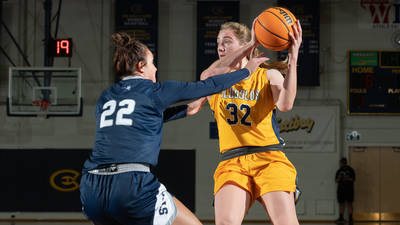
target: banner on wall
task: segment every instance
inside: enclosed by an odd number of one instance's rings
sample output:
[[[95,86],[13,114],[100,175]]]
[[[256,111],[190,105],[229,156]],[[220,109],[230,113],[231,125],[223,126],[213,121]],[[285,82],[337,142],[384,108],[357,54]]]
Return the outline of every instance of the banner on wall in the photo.
[[[360,24],[362,28],[369,28],[396,29],[400,29],[400,2],[396,0],[360,0],[358,17]]]
[[[214,61],[218,59],[217,48],[217,37],[221,24],[230,21],[239,22],[239,1],[198,1],[197,4],[197,65],[196,69],[197,79],[198,81],[200,78],[201,72],[210,66]]]
[[[115,4],[115,10],[116,32],[125,32],[129,34],[139,40],[147,46],[154,55],[154,64],[157,65],[157,61],[158,53],[157,55],[158,43],[158,0],[117,0]]]
[[[277,118],[280,129],[280,135],[286,142],[285,151],[290,152],[335,152],[338,145],[337,132],[339,129],[339,106],[295,106],[292,111],[286,112],[277,112]]]
[[[278,5],[289,9],[301,23],[303,35],[302,38],[302,44],[299,50],[298,64],[297,74],[298,72],[298,86],[320,86],[319,63],[319,51],[320,9],[320,0],[278,0]],[[287,54],[287,50],[279,52],[279,58],[282,60],[286,58]]]
[[[0,212],[80,212],[82,209],[79,189],[81,176],[81,172],[84,161],[88,158],[91,150],[87,149],[70,149],[66,150],[54,149],[32,149],[28,150],[12,149],[0,149],[0,180],[3,182],[0,186]],[[153,171],[161,182],[166,186],[167,190],[183,202],[191,211],[195,212],[195,150],[161,150],[158,165]]]

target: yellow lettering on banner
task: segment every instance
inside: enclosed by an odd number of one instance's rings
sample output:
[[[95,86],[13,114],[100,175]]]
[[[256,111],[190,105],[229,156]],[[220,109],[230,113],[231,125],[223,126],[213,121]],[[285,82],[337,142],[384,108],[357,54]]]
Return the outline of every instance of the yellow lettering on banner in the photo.
[[[50,182],[51,187],[59,191],[65,192],[69,192],[77,190],[79,187],[79,183],[77,180],[78,176],[79,178],[80,173],[75,170],[69,169],[63,169],[55,172],[51,174],[49,184]]]
[[[288,120],[284,120],[283,122],[281,118],[277,118],[279,127],[280,128],[280,132],[287,132],[296,131],[301,128],[301,129],[305,129],[309,134],[311,132],[313,127],[315,123],[315,121],[311,119],[300,119],[300,118],[297,114],[296,116],[291,118]]]
[[[388,90],[388,94],[399,94],[400,93],[400,89],[396,89],[390,88]]]
[[[352,67],[352,72],[355,73],[374,73],[374,67]]]
[[[400,69],[393,69],[392,72],[394,74],[400,74]]]

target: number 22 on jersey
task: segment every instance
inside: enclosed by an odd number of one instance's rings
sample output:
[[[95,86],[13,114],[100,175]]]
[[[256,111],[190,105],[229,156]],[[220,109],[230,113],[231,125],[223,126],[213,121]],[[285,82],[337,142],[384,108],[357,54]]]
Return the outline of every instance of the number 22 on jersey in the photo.
[[[125,99],[117,103],[115,100],[110,100],[106,102],[103,106],[103,111],[101,114],[100,124],[100,128],[107,127],[114,125],[114,119],[112,118],[115,118],[115,125],[121,125],[128,126],[132,125],[132,119],[126,118],[125,119],[124,115],[128,115],[133,113],[135,108],[136,102],[132,99]],[[116,118],[114,115],[115,111],[116,113]]]

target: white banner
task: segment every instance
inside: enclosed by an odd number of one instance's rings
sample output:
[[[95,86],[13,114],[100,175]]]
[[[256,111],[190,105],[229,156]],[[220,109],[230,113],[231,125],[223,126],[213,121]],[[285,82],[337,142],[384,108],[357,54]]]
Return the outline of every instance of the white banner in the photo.
[[[338,145],[338,137],[337,133],[340,129],[339,116],[339,106],[295,106],[292,111],[286,112],[277,112],[277,118],[280,129],[280,136],[284,139],[286,144],[285,151],[290,152],[335,152]]]
[[[369,28],[378,29],[400,29],[400,0],[359,0],[359,4],[357,12],[356,12],[360,27],[360,28],[364,28],[371,29]]]

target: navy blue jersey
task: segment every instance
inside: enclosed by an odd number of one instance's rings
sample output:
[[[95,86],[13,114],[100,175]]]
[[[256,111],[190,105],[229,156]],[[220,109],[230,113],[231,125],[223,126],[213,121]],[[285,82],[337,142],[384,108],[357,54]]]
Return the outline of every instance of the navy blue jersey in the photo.
[[[186,111],[181,108],[173,108],[165,111],[170,105],[183,100],[195,99],[200,97],[207,96],[226,89],[250,75],[248,69],[242,69],[229,74],[214,76],[202,81],[194,82],[187,82],[169,81],[153,83],[151,80],[143,79],[126,79],[119,82],[104,91],[99,98],[95,109],[96,125],[96,134],[94,146],[89,159],[85,162],[83,172],[90,170],[109,164],[116,163],[145,163],[154,166],[157,164],[161,143],[162,130],[164,119],[167,120],[177,119],[186,115]],[[167,112],[165,116],[163,112]]]

